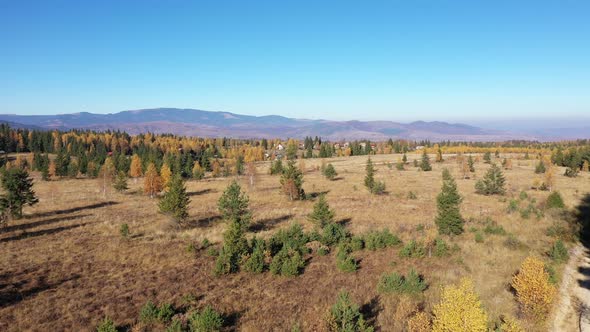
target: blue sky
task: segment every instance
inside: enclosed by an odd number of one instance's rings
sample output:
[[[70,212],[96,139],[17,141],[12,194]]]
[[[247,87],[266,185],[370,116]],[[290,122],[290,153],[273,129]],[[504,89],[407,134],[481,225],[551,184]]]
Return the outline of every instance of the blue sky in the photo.
[[[111,113],[129,109],[161,107],[195,108],[256,115],[277,114],[293,117],[374,120],[439,120],[448,121],[538,117],[545,118],[585,116],[590,113],[590,1],[584,1],[283,1],[50,1],[0,1],[0,113],[41,114],[81,112]]]

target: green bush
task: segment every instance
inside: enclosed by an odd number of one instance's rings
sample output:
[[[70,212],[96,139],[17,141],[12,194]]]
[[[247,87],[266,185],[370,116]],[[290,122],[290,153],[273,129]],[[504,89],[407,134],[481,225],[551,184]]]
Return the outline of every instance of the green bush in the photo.
[[[414,200],[418,198],[417,197],[416,195],[413,191],[409,191],[407,195],[407,198],[410,199]]]
[[[323,246],[322,246],[317,249],[317,254],[321,256],[324,256],[328,254],[329,253],[329,249],[327,247]]]
[[[385,192],[386,186],[384,182],[380,181],[375,181],[371,189],[371,193],[378,195],[382,194]]]
[[[353,251],[358,251],[364,249],[365,245],[363,238],[360,236],[353,236],[350,241],[350,244]]]
[[[274,256],[270,265],[270,272],[276,275],[289,276],[295,276],[301,273],[305,265],[305,263],[301,255],[298,251],[289,249],[285,247],[278,253]]]
[[[494,164],[488,170],[482,179],[477,181],[475,187],[477,193],[485,195],[496,195],[494,194],[503,195],[505,192],[505,179],[500,168]]]
[[[379,293],[396,293],[417,294],[425,290],[427,286],[425,282],[414,269],[409,271],[408,276],[403,276],[395,272],[388,274],[383,274],[380,279],[377,288]]]
[[[562,263],[567,261],[569,257],[569,254],[567,249],[564,244],[562,240],[557,240],[552,247],[549,252],[549,257],[550,255],[551,259],[557,263]]]
[[[487,234],[500,235],[506,235],[507,233],[504,228],[500,225],[498,225],[494,222],[489,222],[484,229],[484,232]]]
[[[512,213],[518,211],[519,209],[519,202],[515,199],[511,199],[509,203],[508,209],[508,213]]]
[[[246,261],[244,265],[244,270],[254,273],[262,273],[264,270],[264,260],[265,256],[264,254],[265,248],[265,244],[264,240],[260,240],[254,239],[252,247],[254,248],[252,253]]]
[[[276,161],[271,164],[270,173],[272,175],[281,174],[283,171],[283,165],[281,160],[279,159],[276,160]]]
[[[312,213],[308,215],[308,219],[315,225],[320,228],[324,227],[329,224],[334,222],[335,211],[331,210],[329,205],[326,199],[324,194],[320,195],[318,201],[314,205]]]
[[[366,234],[364,237],[365,248],[372,250],[382,249],[386,247],[394,246],[400,244],[401,244],[401,240],[395,235],[391,233],[388,229],[385,229],[381,231],[372,231]]]
[[[295,223],[286,229],[281,229],[270,238],[268,242],[268,248],[270,251],[272,256],[276,255],[280,251],[284,248],[290,249],[298,251],[302,254],[308,253],[308,248],[304,245],[309,241],[309,237],[303,232],[303,229],[300,224]]]
[[[224,321],[223,317],[218,313],[210,306],[208,306],[200,312],[195,312],[189,316],[189,322],[190,330],[194,332],[213,332],[220,331],[223,325]]]
[[[150,324],[158,320],[158,309],[154,303],[150,300],[148,300],[148,302],[141,308],[140,313],[140,320],[141,322],[146,324]]]
[[[337,266],[338,269],[344,272],[352,272],[356,271],[358,267],[356,259],[355,259],[350,255],[352,251],[350,244],[346,243],[341,243],[338,247],[338,251],[336,256]]]
[[[512,250],[514,250],[521,249],[525,247],[523,243],[515,236],[512,234],[510,234],[506,239],[504,242],[504,246]]]
[[[340,224],[336,223],[329,223],[323,228],[322,232],[322,236],[321,240],[322,244],[329,246],[336,244],[347,238],[348,234],[344,227]]]
[[[415,258],[421,258],[425,256],[426,255],[426,251],[422,243],[420,243],[414,240],[412,240],[404,246],[399,253],[400,257]]]
[[[129,235],[129,227],[127,223],[125,223],[120,226],[120,233],[123,238],[127,238]]]
[[[437,257],[443,257],[448,255],[449,253],[449,247],[446,242],[442,239],[440,238],[436,238],[434,244],[434,255]]]
[[[364,319],[363,315],[360,313],[359,306],[351,301],[349,292],[341,291],[338,296],[337,301],[332,307],[328,319],[328,329],[332,332],[374,332],[373,328],[368,326]]]
[[[338,174],[335,169],[333,165],[331,163],[327,165],[326,166],[323,171],[323,175],[328,179],[330,180],[334,180],[334,179]]]
[[[182,323],[178,318],[174,318],[176,319],[173,319],[169,326],[167,327],[165,331],[168,332],[181,332],[185,331],[183,329]]]
[[[173,306],[169,303],[162,303],[158,308],[157,316],[157,320],[163,323],[166,323],[170,321],[175,312]]]
[[[108,317],[104,317],[104,318],[99,324],[97,327],[97,332],[117,332],[117,329],[113,321]]]
[[[482,233],[478,231],[478,232],[475,233],[475,242],[479,243],[483,243],[484,242],[484,238]]]
[[[553,208],[557,209],[561,209],[565,208],[565,205],[561,196],[558,191],[554,191],[548,195],[546,203],[546,208],[549,209]]]

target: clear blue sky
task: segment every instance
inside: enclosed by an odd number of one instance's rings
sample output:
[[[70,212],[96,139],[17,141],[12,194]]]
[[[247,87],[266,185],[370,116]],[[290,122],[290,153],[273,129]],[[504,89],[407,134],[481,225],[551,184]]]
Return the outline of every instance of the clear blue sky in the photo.
[[[257,115],[277,114],[295,117],[338,119],[429,120],[454,120],[484,118],[582,116],[590,113],[590,1],[444,1],[263,1],[96,1],[0,0],[0,113],[35,114],[69,113],[82,111],[107,113],[130,109],[161,107],[195,108]]]

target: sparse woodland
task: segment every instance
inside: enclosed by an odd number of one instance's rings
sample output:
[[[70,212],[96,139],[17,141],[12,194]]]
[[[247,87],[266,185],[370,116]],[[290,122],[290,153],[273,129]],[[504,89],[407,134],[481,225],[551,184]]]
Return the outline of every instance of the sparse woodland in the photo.
[[[118,132],[16,130],[0,124],[0,149],[6,152],[2,159],[0,254],[0,330],[195,331],[544,331],[554,312],[563,270],[572,247],[588,227],[590,140],[544,143],[518,141],[491,143],[387,141],[383,142],[328,142],[309,137],[301,141],[212,139],[149,134],[133,136]]]

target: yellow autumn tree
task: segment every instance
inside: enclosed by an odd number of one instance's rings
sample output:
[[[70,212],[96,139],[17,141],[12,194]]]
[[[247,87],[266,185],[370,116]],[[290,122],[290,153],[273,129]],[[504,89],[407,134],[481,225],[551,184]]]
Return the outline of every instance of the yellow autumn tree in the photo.
[[[432,330],[430,319],[427,313],[420,311],[408,319],[407,323],[408,331],[411,332],[428,332]]]
[[[525,332],[525,331],[521,326],[516,319],[509,317],[505,317],[502,322],[500,326],[500,331],[505,332]]]
[[[545,269],[545,265],[540,259],[533,257],[527,257],[522,264],[518,273],[512,280],[512,286],[516,291],[517,300],[525,313],[539,320],[543,320],[549,312],[552,303],[555,297],[556,291],[555,287],[549,282],[549,275]]]
[[[470,279],[465,278],[457,285],[450,285],[442,288],[441,302],[434,307],[433,311],[434,315],[433,328],[433,332],[483,332],[487,331],[487,315],[484,310],[478,297],[474,290],[473,283]]]
[[[160,173],[160,175],[162,183],[163,188],[167,188],[169,183],[172,176],[172,173],[170,168],[167,163],[164,163],[161,168]]]
[[[192,177],[198,180],[203,178],[205,174],[204,169],[200,166],[199,162],[195,162],[192,169]]]
[[[152,198],[159,192],[162,190],[162,180],[159,175],[154,164],[150,163],[147,168],[144,179],[144,193],[148,195]]]
[[[142,164],[141,158],[136,154],[134,154],[131,161],[129,173],[130,176],[135,179],[142,176],[143,175]]]

